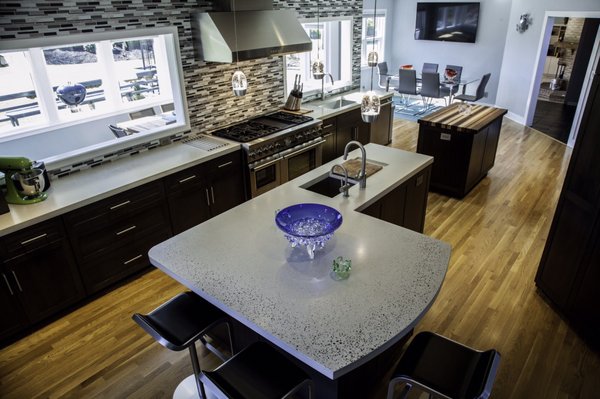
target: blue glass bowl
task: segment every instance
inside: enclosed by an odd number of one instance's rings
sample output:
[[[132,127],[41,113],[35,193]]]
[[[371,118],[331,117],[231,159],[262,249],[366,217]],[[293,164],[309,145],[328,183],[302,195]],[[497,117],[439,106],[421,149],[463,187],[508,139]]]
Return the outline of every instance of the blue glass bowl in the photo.
[[[305,246],[310,258],[314,259],[314,251],[323,248],[326,242],[332,237],[334,232],[342,223],[343,219],[341,214],[335,209],[325,205],[310,203],[303,203],[290,206],[281,210],[276,214],[275,221],[279,229],[283,231],[287,240],[291,243],[292,247],[301,246]]]

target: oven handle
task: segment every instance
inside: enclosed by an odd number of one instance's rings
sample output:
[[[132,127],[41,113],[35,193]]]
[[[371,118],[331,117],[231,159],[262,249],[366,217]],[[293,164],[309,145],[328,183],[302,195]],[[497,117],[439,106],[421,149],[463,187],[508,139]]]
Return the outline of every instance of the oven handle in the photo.
[[[255,167],[250,166],[250,170],[257,171],[264,169],[268,167],[281,161],[281,159],[279,158],[273,160],[260,165]]]
[[[294,156],[299,154],[316,147],[321,145],[326,142],[324,141],[326,140],[322,140],[318,142],[302,148],[296,151],[289,154],[284,155],[283,158],[286,159]]]

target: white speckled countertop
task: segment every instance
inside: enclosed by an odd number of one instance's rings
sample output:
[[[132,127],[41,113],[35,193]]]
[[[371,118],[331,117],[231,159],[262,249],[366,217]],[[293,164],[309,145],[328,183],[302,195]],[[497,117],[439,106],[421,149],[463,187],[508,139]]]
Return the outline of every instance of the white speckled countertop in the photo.
[[[205,151],[192,146],[181,143],[176,143],[144,152],[52,181],[51,187],[48,191],[48,199],[40,203],[27,205],[15,205],[9,204],[10,212],[6,214],[0,215],[0,237],[21,229],[111,196],[192,166],[240,149],[240,145],[224,140],[213,138],[217,141],[221,141],[227,145],[211,151]]]
[[[334,379],[359,366],[391,346],[412,329],[433,303],[444,279],[450,256],[450,248],[448,244],[357,212],[377,200],[431,163],[432,157],[370,144],[366,146],[368,159],[388,164],[382,170],[368,178],[366,190],[360,190],[357,184],[349,190],[350,198],[329,198],[298,187],[327,173],[335,160],[323,166],[153,247],[150,251],[150,262],[262,336],[329,378]],[[344,222],[322,251],[317,251],[314,260],[310,260],[303,249],[292,249],[274,223],[275,211],[290,205],[305,202],[326,204],[340,210]],[[352,272],[348,280],[336,281],[330,277],[332,260],[339,255],[352,259]],[[356,157],[360,153],[356,150],[349,155]]]

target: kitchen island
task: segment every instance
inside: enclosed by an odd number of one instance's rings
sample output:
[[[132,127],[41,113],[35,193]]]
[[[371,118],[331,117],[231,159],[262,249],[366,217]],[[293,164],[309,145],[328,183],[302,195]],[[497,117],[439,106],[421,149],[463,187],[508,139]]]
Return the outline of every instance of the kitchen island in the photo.
[[[432,157],[370,144],[366,148],[368,158],[386,166],[367,179],[367,187],[363,191],[356,185],[350,188],[348,199],[339,195],[329,198],[302,188],[327,174],[335,160],[180,234],[152,248],[149,254],[152,264],[182,283],[247,327],[300,361],[316,381],[318,398],[346,397],[352,384],[362,384],[355,378],[345,378],[378,358],[408,335],[433,303],[444,279],[450,256],[450,246],[442,242],[360,213],[431,164]],[[343,223],[334,236],[312,261],[302,248],[292,249],[273,221],[277,210],[297,203],[320,203],[336,208],[344,217]],[[338,255],[352,260],[352,272],[348,280],[336,281],[330,275],[332,262]],[[356,150],[349,157],[357,157],[360,151]]]

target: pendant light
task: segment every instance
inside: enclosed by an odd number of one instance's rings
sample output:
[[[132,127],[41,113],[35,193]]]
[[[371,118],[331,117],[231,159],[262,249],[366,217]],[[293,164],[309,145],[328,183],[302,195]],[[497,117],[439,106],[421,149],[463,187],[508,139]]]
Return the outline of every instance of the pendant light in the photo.
[[[231,83],[232,85],[233,92],[235,96],[243,96],[247,93],[248,84],[246,76],[241,70],[237,70],[233,74]],[[239,52],[237,34],[237,24],[235,6],[235,0],[233,0],[232,3],[233,11],[234,27],[234,31],[236,51],[236,68],[239,63]]]
[[[312,74],[314,79],[323,79],[325,74],[324,70],[325,70],[324,64],[320,58],[320,50],[322,39],[321,31],[320,26],[320,1],[318,0],[317,3],[317,33],[318,37],[317,54],[317,58],[312,64]]]
[[[372,50],[368,55],[368,64],[371,68],[371,76],[370,91],[369,91],[363,95],[361,103],[361,116],[363,121],[370,124],[376,120],[380,112],[380,100],[376,93],[373,90],[373,79],[374,67],[376,67],[378,63],[378,55],[375,49],[375,40],[373,40]],[[376,20],[377,0],[375,0],[374,7],[373,19],[374,29],[376,24]]]

